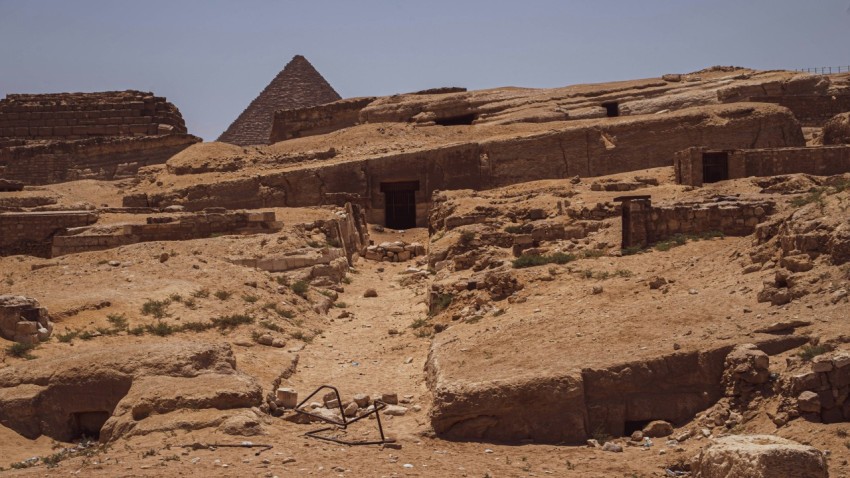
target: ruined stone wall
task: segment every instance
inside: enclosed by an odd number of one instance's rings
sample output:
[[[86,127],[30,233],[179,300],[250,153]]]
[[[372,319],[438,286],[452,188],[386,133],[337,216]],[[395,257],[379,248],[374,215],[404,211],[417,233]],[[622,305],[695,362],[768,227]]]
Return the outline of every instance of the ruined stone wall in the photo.
[[[234,208],[252,208],[276,206],[307,206],[350,202],[364,206],[370,223],[383,223],[385,216],[385,197],[381,190],[381,183],[419,181],[415,196],[417,225],[425,227],[432,194],[436,190],[463,189],[478,190],[543,179],[557,179],[575,176],[595,176],[672,165],[675,152],[695,144],[721,148],[732,148],[751,145],[766,146],[804,145],[804,139],[799,125],[787,109],[766,104],[745,104],[702,108],[661,116],[618,118],[604,124],[561,123],[560,130],[522,137],[512,137],[333,163],[317,166],[306,165],[286,171],[227,181],[202,183],[187,188],[125,197],[124,205],[130,207],[162,207],[178,203],[193,211],[215,206]]]
[[[770,176],[799,173],[826,176],[850,172],[850,145],[785,148],[770,148],[735,150],[728,151],[728,179],[736,179],[755,176]],[[691,148],[676,153],[674,161],[677,183],[695,186],[703,186],[703,153],[708,152],[707,148]]]
[[[720,233],[731,236],[745,236],[753,233],[757,225],[775,211],[775,204],[770,201],[739,201],[734,199],[723,199],[713,202],[691,203],[682,203],[658,206],[653,206],[650,200],[645,198],[631,199],[626,197],[622,208],[623,226],[623,248],[638,246],[643,247],[671,238],[677,234],[694,235],[709,233]]]
[[[275,112],[269,143],[273,143],[295,138],[324,134],[358,124],[360,111],[375,99],[375,97],[366,97],[340,100],[335,102],[301,109],[288,109]]]
[[[118,232],[102,234],[81,231],[76,235],[58,235],[53,238],[51,253],[52,257],[68,254],[107,249],[133,243],[157,241],[188,240],[209,237],[215,234],[227,234],[273,232],[280,229],[280,224],[276,220],[274,212],[211,211],[200,214],[196,214],[179,217],[149,217],[146,224],[134,224],[122,226]]]
[[[172,156],[200,140],[196,137],[184,134],[165,135],[138,137],[104,137],[65,141],[50,141],[30,142],[23,145],[0,148],[0,177],[33,185],[48,184],[83,179],[95,179],[108,180],[133,177],[140,167],[164,163]]]
[[[31,139],[76,139],[97,136],[122,136],[166,134],[187,132],[183,119],[178,109],[164,98],[155,96],[151,93],[129,90],[121,92],[40,94],[10,94],[0,101],[0,137],[9,137]]]
[[[747,101],[773,103],[788,108],[804,126],[819,127],[835,115],[850,111],[850,94],[843,95],[798,95],[776,96],[757,96],[749,98]]]
[[[0,213],[0,256],[23,254],[45,257],[49,257],[53,236],[70,228],[86,226],[97,222],[98,216],[94,213],[86,211],[71,211],[69,212],[38,212],[16,213]]]

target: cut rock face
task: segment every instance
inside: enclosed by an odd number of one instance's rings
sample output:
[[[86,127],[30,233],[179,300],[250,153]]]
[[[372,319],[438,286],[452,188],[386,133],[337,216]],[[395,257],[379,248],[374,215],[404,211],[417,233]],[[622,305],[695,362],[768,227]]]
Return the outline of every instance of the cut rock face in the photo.
[[[166,418],[172,428],[196,429],[211,426],[224,426],[225,421],[245,409],[261,405],[262,390],[252,377],[237,371],[230,346],[187,342],[172,342],[164,344],[127,346],[119,350],[99,349],[89,350],[66,357],[32,360],[23,365],[0,370],[0,423],[29,438],[45,435],[61,441],[69,441],[84,435],[106,442],[121,436],[129,436],[162,429],[161,416],[191,410],[196,417]]]
[[[768,435],[752,435],[750,436],[729,436],[718,439],[701,451],[694,464],[694,477],[699,478],[825,478],[829,476],[826,459],[820,450],[785,439]]]
[[[47,311],[34,299],[21,296],[5,295],[0,295],[0,337],[26,344],[35,344],[40,341],[47,340],[53,331],[53,324],[49,319]]]

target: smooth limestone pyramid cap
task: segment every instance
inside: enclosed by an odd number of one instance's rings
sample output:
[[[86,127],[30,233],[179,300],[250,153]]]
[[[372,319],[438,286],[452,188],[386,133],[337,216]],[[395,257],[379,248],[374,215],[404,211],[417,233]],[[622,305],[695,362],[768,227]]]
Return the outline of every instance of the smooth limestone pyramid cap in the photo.
[[[339,100],[340,96],[304,56],[296,55],[286,66],[219,137],[218,141],[244,146],[269,143],[275,111],[289,109],[310,107]]]

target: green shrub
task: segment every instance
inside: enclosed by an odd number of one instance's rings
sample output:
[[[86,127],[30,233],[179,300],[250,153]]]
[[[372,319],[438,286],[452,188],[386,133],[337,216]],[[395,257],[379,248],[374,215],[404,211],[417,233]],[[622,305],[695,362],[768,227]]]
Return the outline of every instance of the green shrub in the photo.
[[[414,320],[410,327],[414,329],[417,329],[428,326],[429,324],[428,320],[424,318],[419,318]]]
[[[345,308],[347,307],[347,303],[340,301],[338,301],[333,304],[334,307],[339,308]]]
[[[205,331],[213,327],[213,323],[205,322],[191,321],[193,322],[185,322],[179,327],[179,331],[183,331],[200,332]]]
[[[241,314],[232,314],[234,315],[223,316],[211,319],[213,324],[220,329],[234,328],[240,325],[251,324],[256,320],[252,316]]]
[[[300,280],[292,284],[291,289],[294,293],[300,296],[304,297],[309,288],[309,284],[306,281]]]
[[[584,250],[580,253],[580,257],[583,258],[598,258],[603,256],[604,255],[604,251],[599,249],[587,249],[589,250]]]
[[[146,329],[142,326],[138,326],[133,328],[128,329],[128,333],[135,336],[140,336],[144,334],[145,330]]]
[[[183,305],[189,309],[191,310],[195,310],[197,308],[197,304],[195,298],[191,297],[183,300]]]
[[[81,332],[78,336],[81,340],[90,340],[94,337],[94,333],[90,331],[86,330]]]
[[[829,352],[830,348],[824,345],[811,345],[807,344],[807,345],[802,346],[802,350],[798,354],[803,360],[807,361],[811,360],[816,356]]]
[[[464,231],[461,235],[459,240],[460,244],[465,245],[469,244],[471,242],[475,239],[475,233],[471,231]]]
[[[30,352],[35,349],[36,346],[32,344],[27,344],[16,342],[6,348],[9,355],[19,358],[30,359],[36,358]]]
[[[183,300],[182,296],[178,293],[174,293],[170,294],[169,298],[172,302],[181,303]]]
[[[73,330],[75,331],[69,331],[65,333],[55,334],[59,342],[64,343],[70,343],[73,339],[78,337],[79,331]]]
[[[127,329],[128,325],[128,320],[124,314],[107,314],[107,321],[114,327],[119,330]]]
[[[624,256],[632,255],[637,254],[643,251],[642,247],[638,245],[634,245],[636,246],[630,246],[626,248],[621,249],[621,255]]]
[[[243,295],[242,298],[245,302],[250,303],[256,303],[259,299],[257,296],[253,295]]]
[[[158,321],[154,324],[149,324],[144,327],[145,331],[154,335],[162,337],[168,336],[178,331],[174,327],[162,321]]]
[[[558,252],[550,255],[528,254],[523,254],[512,262],[513,268],[524,268],[538,266],[552,263],[557,264],[566,264],[576,259],[574,255],[561,252]]]
[[[170,304],[170,300],[166,299],[160,301],[148,299],[142,306],[141,311],[143,315],[150,315],[157,319],[162,319],[168,315],[167,308]]]
[[[214,293],[214,296],[218,299],[222,301],[225,301],[229,299],[232,295],[232,293],[228,291],[224,290],[219,290]]]

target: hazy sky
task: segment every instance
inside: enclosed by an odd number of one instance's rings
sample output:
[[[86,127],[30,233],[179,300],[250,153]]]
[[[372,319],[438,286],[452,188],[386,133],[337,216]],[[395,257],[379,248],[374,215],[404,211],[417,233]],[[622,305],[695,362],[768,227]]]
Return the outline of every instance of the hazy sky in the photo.
[[[391,94],[441,86],[462,86],[473,89],[501,86],[553,87],[571,84],[659,76],[664,73],[687,72],[718,64],[770,69],[850,65],[850,0],[475,0],[371,0],[231,1],[209,0],[0,0],[0,97],[8,93],[141,89],[165,96],[179,107],[191,132],[213,141],[294,55],[303,53],[343,97]]]

